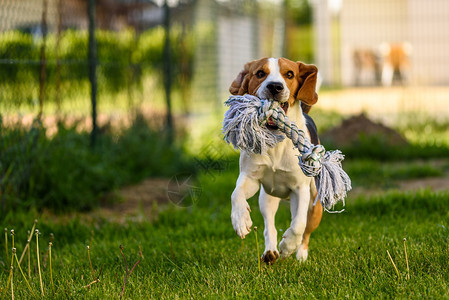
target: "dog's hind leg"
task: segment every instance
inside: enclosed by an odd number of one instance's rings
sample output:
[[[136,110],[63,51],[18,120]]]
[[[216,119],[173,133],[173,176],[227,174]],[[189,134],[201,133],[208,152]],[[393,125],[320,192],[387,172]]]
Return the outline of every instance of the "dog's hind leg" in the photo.
[[[265,227],[264,231],[265,245],[265,250],[261,258],[265,263],[270,264],[274,264],[279,257],[279,253],[277,249],[277,232],[275,226],[275,215],[279,206],[280,198],[268,195],[262,187],[260,192],[259,199],[259,204],[260,210],[264,219],[264,223]]]
[[[313,231],[318,227],[321,221],[323,212],[323,208],[319,200],[313,205],[317,196],[317,192],[314,180],[312,180],[311,185],[311,197],[306,226],[303,236],[301,244],[298,249],[296,256],[298,260],[303,261],[307,260],[308,253],[308,249],[310,236]]]
[[[236,186],[231,196],[232,209],[231,214],[231,219],[233,227],[238,236],[239,236],[243,239],[251,230],[252,223],[250,215],[250,207],[246,200],[253,196],[257,192],[259,188],[259,182],[255,179],[248,176],[244,173],[240,173]]]

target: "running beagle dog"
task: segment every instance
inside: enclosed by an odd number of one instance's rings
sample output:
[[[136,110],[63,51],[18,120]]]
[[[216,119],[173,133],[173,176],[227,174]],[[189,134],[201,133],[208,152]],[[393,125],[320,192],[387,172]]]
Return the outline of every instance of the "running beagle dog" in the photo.
[[[306,261],[308,254],[308,248],[310,235],[318,226],[322,217],[323,208],[319,200],[313,205],[317,192],[314,179],[303,174],[298,164],[299,151],[295,148],[291,140],[286,138],[265,154],[251,154],[242,150],[240,156],[240,173],[234,190],[231,197],[232,207],[231,218],[234,231],[243,239],[250,232],[252,224],[250,214],[251,210],[247,200],[255,194],[260,188],[259,203],[265,226],[264,232],[265,244],[265,250],[261,259],[268,264],[273,264],[279,257],[286,258],[296,251],[296,258],[301,261]],[[313,65],[308,65],[301,62],[294,62],[284,58],[264,58],[246,63],[244,68],[232,83],[229,90],[232,95],[243,95],[247,93],[265,99],[273,99],[279,101],[287,116],[302,130],[307,133],[307,137],[315,144],[319,143],[316,127],[312,119],[306,114],[318,99],[316,91],[317,75],[318,69]],[[275,216],[281,199],[289,199],[290,203],[292,220],[289,228],[285,231],[279,244],[279,252],[277,246],[277,231],[275,227]],[[266,125],[276,130],[274,122],[268,121]]]

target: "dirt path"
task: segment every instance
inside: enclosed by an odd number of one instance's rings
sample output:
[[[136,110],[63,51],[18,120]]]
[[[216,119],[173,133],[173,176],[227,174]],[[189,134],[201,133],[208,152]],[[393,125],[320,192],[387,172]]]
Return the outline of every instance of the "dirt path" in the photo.
[[[97,209],[92,213],[110,220],[121,222],[131,219],[137,221],[141,221],[145,219],[152,219],[156,217],[160,207],[170,202],[167,195],[167,190],[169,183],[169,179],[161,178],[150,178],[138,184],[126,187],[116,192],[113,197],[118,199],[117,203],[103,205],[101,208]]]
[[[408,191],[416,191],[414,190],[424,189],[428,188],[434,191],[448,191],[449,189],[449,177],[433,177],[435,178],[413,179],[415,180],[400,181],[399,184],[399,190]]]
[[[409,192],[417,191],[423,189],[429,189],[435,192],[449,191],[449,177],[445,176],[446,177],[433,177],[427,178],[406,180],[396,181],[397,186],[393,188],[387,189],[377,188],[371,188],[367,189],[362,187],[356,187],[350,192],[350,196],[357,197],[363,195],[379,195],[387,191],[392,190],[396,190],[400,191]]]
[[[121,201],[111,205],[106,205],[90,213],[112,221],[116,221],[121,223],[127,220],[141,221],[146,220],[150,220],[156,217],[160,209],[167,205],[175,205],[168,199],[167,190],[169,183],[169,179],[148,179],[138,184],[126,187],[116,193]],[[449,191],[449,176],[444,177],[439,177],[397,181],[397,190],[404,191],[415,191],[428,188],[434,191]],[[352,196],[371,194],[380,194],[385,192],[385,190],[379,189],[371,189],[357,188],[350,192]]]

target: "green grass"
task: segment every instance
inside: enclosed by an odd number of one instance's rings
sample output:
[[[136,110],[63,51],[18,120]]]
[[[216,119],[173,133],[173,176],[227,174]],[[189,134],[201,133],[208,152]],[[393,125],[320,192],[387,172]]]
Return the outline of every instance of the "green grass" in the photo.
[[[197,205],[187,208],[181,208],[168,204],[145,222],[116,224],[104,219],[79,217],[71,219],[41,215],[38,227],[42,234],[40,238],[41,257],[45,256],[50,233],[55,235],[52,251],[54,291],[51,287],[48,264],[43,270],[44,291],[48,298],[64,299],[97,298],[120,298],[125,274],[125,265],[118,246],[123,244],[129,270],[139,258],[139,245],[142,249],[144,258],[129,277],[125,289],[125,298],[133,299],[176,298],[360,298],[445,298],[449,293],[449,271],[447,267],[449,256],[449,194],[424,191],[413,193],[388,192],[381,196],[348,198],[345,212],[338,214],[325,214],[321,225],[312,236],[308,262],[301,264],[292,257],[268,267],[264,265],[262,273],[258,272],[257,253],[254,231],[242,242],[234,233],[230,220],[230,197],[237,175],[235,160],[226,171],[215,176],[205,174],[199,177],[197,184],[202,187],[202,195]],[[26,240],[26,231],[30,229],[35,213],[8,214],[0,225],[16,231],[16,245],[20,255]],[[289,226],[290,215],[288,202],[280,205],[276,221],[280,236]],[[2,235],[0,241],[0,288],[6,289],[9,262],[5,260],[4,239]],[[14,274],[14,291],[17,298],[32,298],[18,270]],[[254,225],[259,227],[258,233],[259,241],[263,240],[263,220],[257,208],[257,199],[249,199]],[[93,268],[100,281],[84,289],[93,279],[86,248],[89,244]],[[39,278],[33,267],[30,283],[35,293],[39,293]],[[411,278],[406,280],[407,271],[402,238],[407,238],[406,244]],[[385,251],[389,250],[400,273],[399,279]],[[35,239],[31,244],[33,262],[35,262]],[[4,298],[11,298],[9,289]]]

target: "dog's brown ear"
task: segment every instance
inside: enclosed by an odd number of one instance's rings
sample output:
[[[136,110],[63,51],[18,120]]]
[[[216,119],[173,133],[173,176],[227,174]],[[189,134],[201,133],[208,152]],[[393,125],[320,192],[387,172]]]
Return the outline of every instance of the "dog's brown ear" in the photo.
[[[303,102],[301,102],[301,108],[303,112],[304,113],[308,114],[311,109],[312,106],[308,105]]]
[[[298,76],[298,80],[300,84],[300,87],[296,96],[296,99],[301,101],[304,105],[301,106],[307,109],[306,114],[310,110],[310,106],[314,104],[318,101],[318,96],[316,92],[317,77],[318,71],[317,66],[309,64],[305,64],[301,62],[297,62],[299,70]]]
[[[238,75],[232,83],[229,89],[230,93],[233,95],[243,95],[248,92],[249,75],[249,63],[245,64],[244,68]]]

